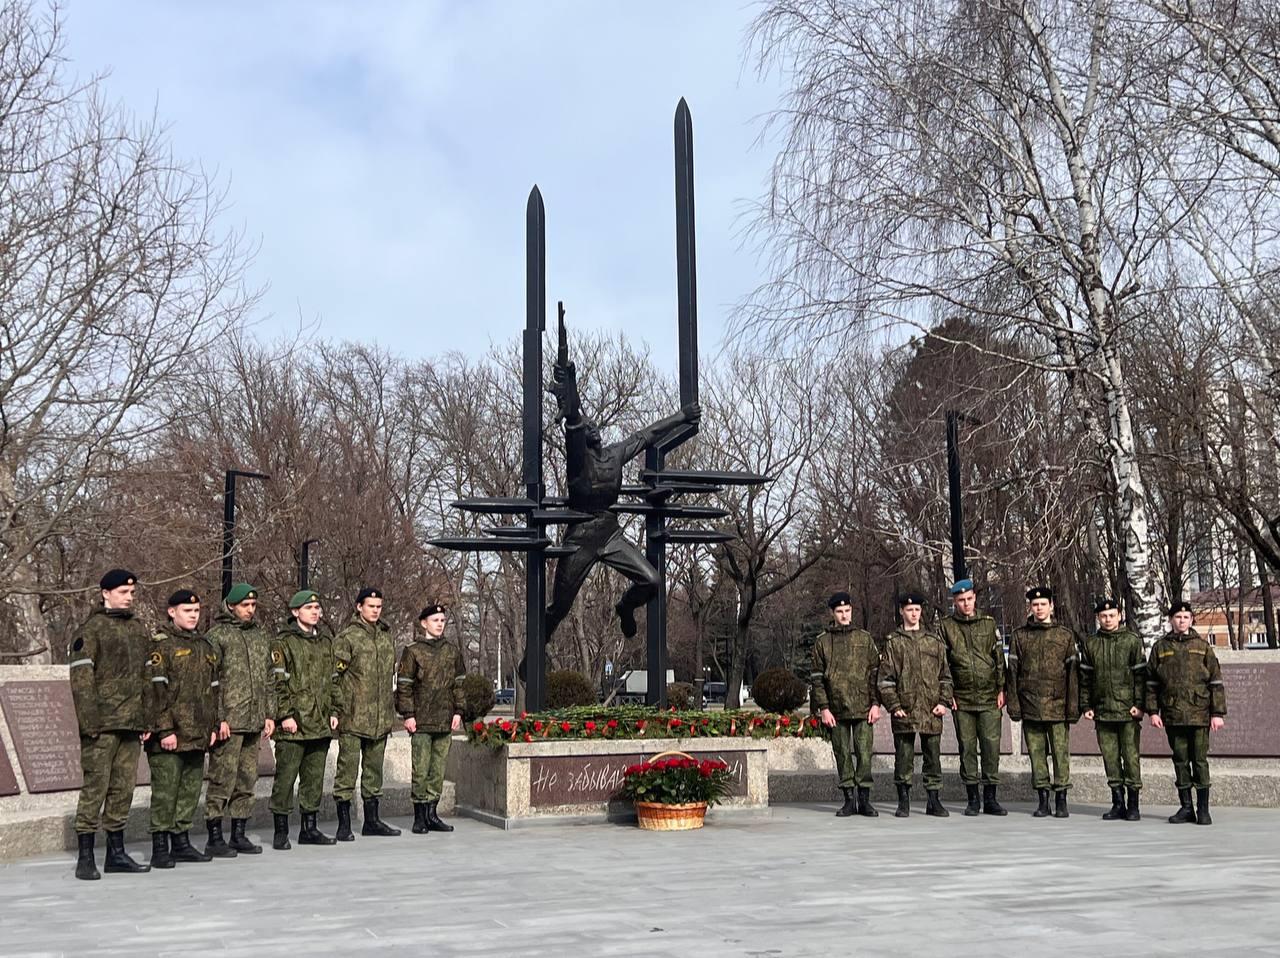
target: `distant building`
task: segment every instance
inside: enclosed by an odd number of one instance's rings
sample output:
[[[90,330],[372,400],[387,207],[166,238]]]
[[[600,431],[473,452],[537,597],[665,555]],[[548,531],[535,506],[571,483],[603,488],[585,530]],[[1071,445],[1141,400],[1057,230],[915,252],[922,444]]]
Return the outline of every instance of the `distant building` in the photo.
[[[1242,592],[1236,588],[1221,588],[1202,591],[1192,596],[1191,601],[1196,611],[1195,629],[1215,646],[1233,647],[1233,638],[1238,639],[1242,624],[1245,638],[1244,647],[1266,646],[1266,631],[1262,590],[1256,585]],[[1280,609],[1280,586],[1272,585],[1270,589],[1273,607]]]

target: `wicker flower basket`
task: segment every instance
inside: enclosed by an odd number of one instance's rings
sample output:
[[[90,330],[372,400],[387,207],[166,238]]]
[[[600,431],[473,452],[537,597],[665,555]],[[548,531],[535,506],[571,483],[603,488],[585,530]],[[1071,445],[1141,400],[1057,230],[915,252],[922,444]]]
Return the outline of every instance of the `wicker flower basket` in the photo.
[[[634,803],[639,827],[648,830],[685,830],[703,828],[707,806],[706,802],[670,804],[638,801]]]

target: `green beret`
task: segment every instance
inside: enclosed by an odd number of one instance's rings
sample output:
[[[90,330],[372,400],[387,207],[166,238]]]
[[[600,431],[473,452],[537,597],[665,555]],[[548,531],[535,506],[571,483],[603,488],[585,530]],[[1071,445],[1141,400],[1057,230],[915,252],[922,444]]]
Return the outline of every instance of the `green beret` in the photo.
[[[248,599],[252,599],[256,598],[256,591],[250,584],[241,582],[234,584],[224,600],[228,606],[234,606]]]
[[[318,603],[320,600],[317,592],[309,590],[301,590],[294,593],[289,602],[289,607],[292,611],[310,603]]]

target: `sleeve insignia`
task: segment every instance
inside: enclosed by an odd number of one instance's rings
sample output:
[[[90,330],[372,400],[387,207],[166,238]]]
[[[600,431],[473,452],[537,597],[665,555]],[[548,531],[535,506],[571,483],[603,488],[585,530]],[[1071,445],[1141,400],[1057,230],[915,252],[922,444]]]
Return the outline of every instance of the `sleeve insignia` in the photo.
[[[281,664],[283,661],[283,656],[279,649],[273,649],[271,654],[272,662],[277,665]]]
[[[206,659],[209,665],[217,665],[218,659],[216,655],[212,653],[206,653]]]
[[[179,648],[174,651],[175,658],[190,655],[192,650],[189,648]]]
[[[162,654],[158,651],[153,651],[148,658],[148,664],[151,666],[157,666],[161,664],[162,660]]]
[[[348,667],[348,663],[339,660],[336,664],[336,669],[338,672],[342,672],[346,671]]]

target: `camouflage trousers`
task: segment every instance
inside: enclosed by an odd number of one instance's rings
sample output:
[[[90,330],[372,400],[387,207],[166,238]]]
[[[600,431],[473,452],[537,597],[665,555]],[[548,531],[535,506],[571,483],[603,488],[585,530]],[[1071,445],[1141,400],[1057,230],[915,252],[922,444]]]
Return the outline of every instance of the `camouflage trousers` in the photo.
[[[1176,785],[1179,789],[1192,787],[1207,788],[1211,786],[1211,780],[1208,762],[1209,748],[1209,728],[1201,726],[1174,726],[1166,725],[1166,735],[1173,753],[1172,758],[1175,774]]]
[[[298,808],[305,813],[318,812],[323,793],[324,775],[327,756],[332,739],[327,737],[318,739],[276,741],[275,746],[276,771],[269,806],[273,814],[289,815],[293,809],[294,783],[298,784]]]
[[[359,772],[362,799],[378,798],[382,795],[384,758],[388,736],[369,738],[344,733],[339,736],[336,769],[333,787],[333,798],[338,801],[351,801],[354,795],[357,777]]]
[[[248,819],[252,814],[255,787],[258,777],[258,758],[262,732],[242,733],[233,732],[227,740],[216,745],[209,753],[209,779],[206,792],[205,815],[207,819],[220,819],[229,811],[232,819]]]
[[[1023,741],[1032,767],[1032,785],[1037,790],[1052,788],[1056,792],[1071,788],[1068,722],[1051,722],[1024,720],[1022,724]],[[1049,769],[1050,755],[1053,761],[1053,775],[1051,780]]]
[[[191,828],[203,783],[205,753],[201,750],[186,751],[149,751],[148,756],[151,778],[150,832],[186,832]]]
[[[122,830],[126,825],[131,807],[141,746],[139,733],[130,731],[106,731],[95,737],[81,736],[81,760],[83,783],[80,792],[74,826],[77,833],[94,833],[100,822],[104,830],[110,832]]]
[[[952,713],[959,744],[961,780],[965,785],[998,785],[1002,725],[1000,709],[987,709],[980,711],[957,710]]]
[[[427,802],[438,801],[442,795],[446,764],[452,738],[452,732],[418,732],[411,735],[411,801],[416,802]]]
[[[919,733],[923,783],[926,790],[940,790],[942,785],[941,744],[941,734],[929,734]],[[895,749],[894,778],[895,785],[912,785],[916,733],[910,732],[901,733],[895,732],[893,736]]]
[[[1138,789],[1142,788],[1139,743],[1141,726],[1138,721],[1129,720],[1120,722],[1096,721],[1096,737],[1103,761],[1109,787]]]
[[[872,777],[873,725],[865,719],[838,719],[836,725],[829,730],[831,746],[833,751],[840,788],[871,787]]]

